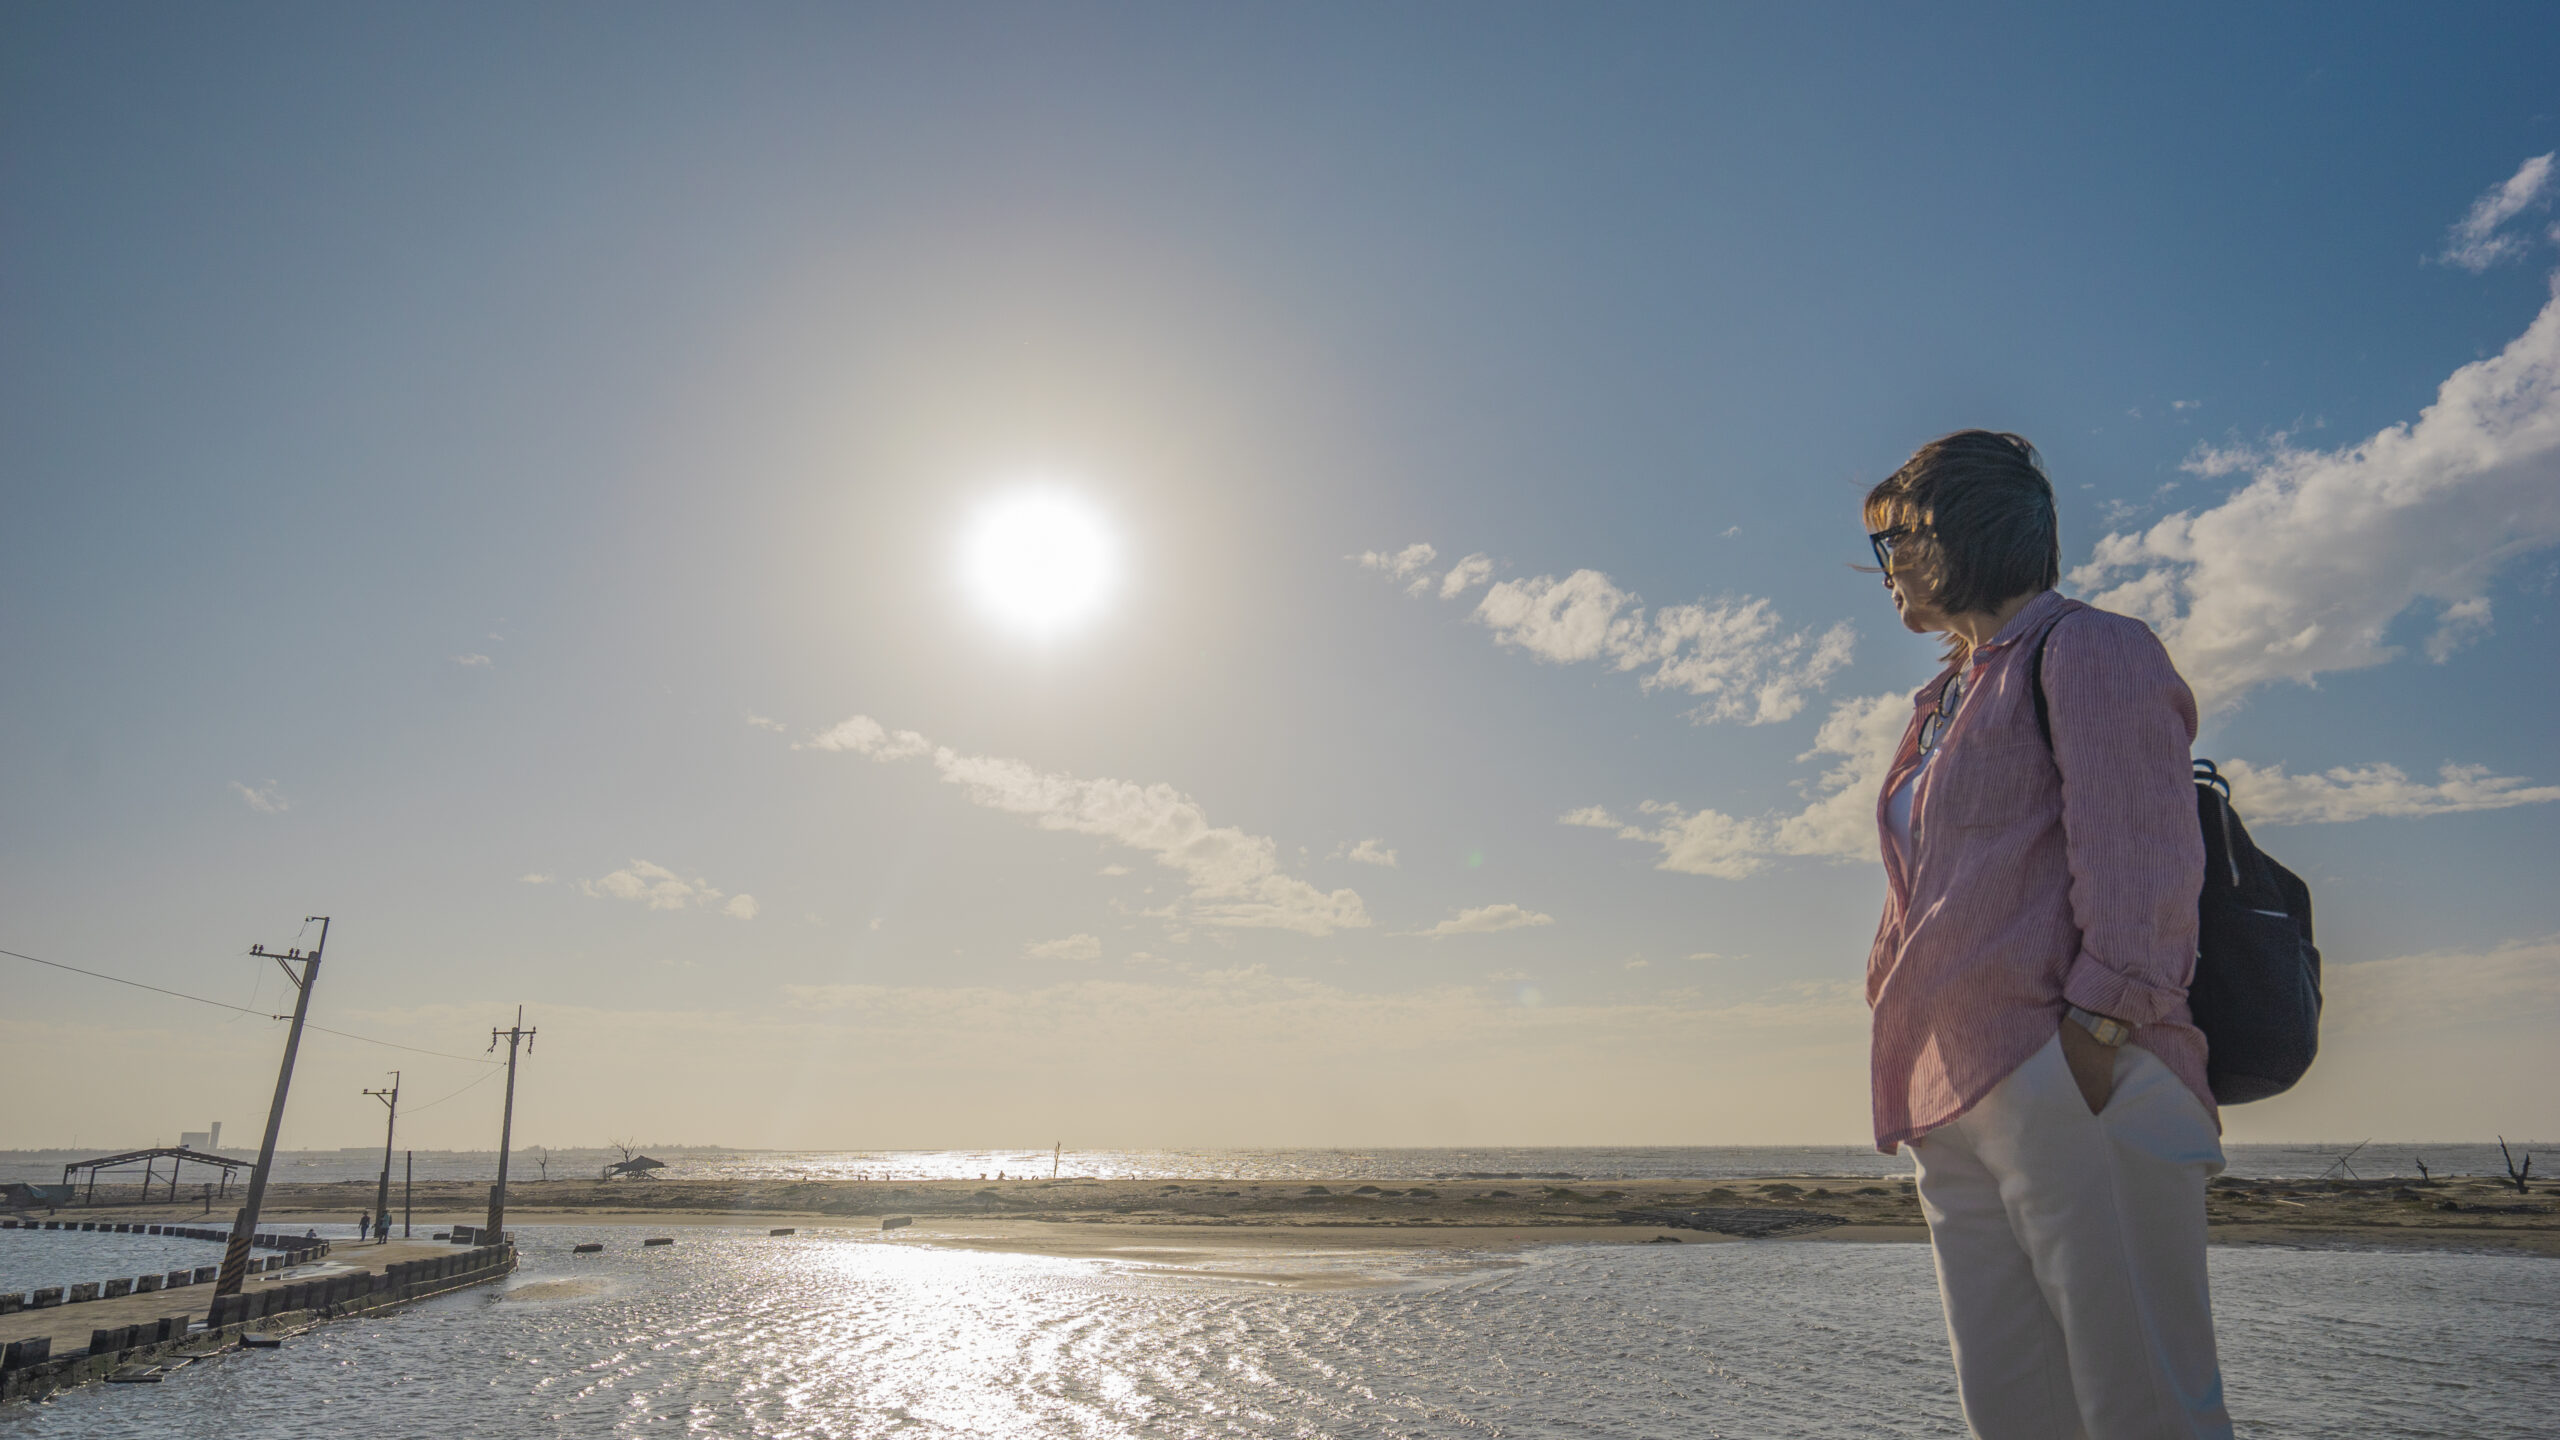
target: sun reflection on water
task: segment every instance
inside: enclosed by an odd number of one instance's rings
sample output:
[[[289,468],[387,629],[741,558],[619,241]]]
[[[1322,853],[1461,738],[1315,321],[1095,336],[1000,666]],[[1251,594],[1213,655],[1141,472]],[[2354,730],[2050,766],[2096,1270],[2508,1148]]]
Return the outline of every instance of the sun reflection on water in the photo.
[[[1213,1252],[1177,1243],[1097,1259],[981,1252],[866,1234],[677,1230],[675,1247],[642,1251],[630,1230],[530,1227],[525,1270],[505,1287],[317,1328],[278,1353],[194,1366],[149,1389],[95,1387],[0,1413],[0,1436],[164,1436],[176,1428],[239,1440],[341,1436],[355,1415],[375,1434],[593,1435],[1330,1437],[1571,1434],[1799,1436],[1960,1435],[1926,1247],[1799,1243],[1549,1248],[1526,1254],[1302,1249]],[[2216,1251],[2212,1262],[2234,1404],[2250,1437],[2426,1431],[2482,1436],[2535,1434],[2517,1379],[2560,1363],[2560,1264],[2507,1257]],[[2450,1372],[2486,1382],[2451,1392],[2427,1378]],[[586,1238],[608,1244],[602,1256],[567,1253]],[[2495,1314],[2464,1297],[2499,1296]]]

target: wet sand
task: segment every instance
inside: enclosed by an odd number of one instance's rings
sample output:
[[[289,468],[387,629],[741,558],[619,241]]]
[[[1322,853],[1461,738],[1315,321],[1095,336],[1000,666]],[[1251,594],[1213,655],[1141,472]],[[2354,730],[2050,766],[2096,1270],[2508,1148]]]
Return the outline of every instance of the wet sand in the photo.
[[[1925,1240],[1924,1224],[1908,1180],[1868,1181],[1797,1177],[1712,1182],[1668,1180],[1557,1183],[1526,1181],[1259,1183],[1211,1179],[936,1181],[551,1180],[510,1184],[510,1223],[667,1227],[690,1225],[879,1229],[885,1216],[906,1216],[905,1241],[1065,1255],[1126,1255],[1151,1246],[1200,1253],[1240,1249],[1505,1248],[1548,1243],[1719,1243],[1733,1236],[1621,1218],[1628,1211],[1704,1209],[1747,1216],[1820,1215],[1841,1223],[1781,1237],[1814,1242]],[[2481,1178],[2412,1185],[2390,1182],[2217,1180],[2208,1205],[2215,1243],[2498,1250],[2560,1256],[2560,1206],[2541,1185],[2530,1196]],[[275,1185],[264,1229],[287,1231],[319,1223],[345,1224],[370,1207],[375,1187],[366,1182]],[[416,1235],[485,1219],[486,1185],[418,1185],[413,1196]],[[127,1220],[201,1220],[194,1206],[132,1206],[80,1213]]]

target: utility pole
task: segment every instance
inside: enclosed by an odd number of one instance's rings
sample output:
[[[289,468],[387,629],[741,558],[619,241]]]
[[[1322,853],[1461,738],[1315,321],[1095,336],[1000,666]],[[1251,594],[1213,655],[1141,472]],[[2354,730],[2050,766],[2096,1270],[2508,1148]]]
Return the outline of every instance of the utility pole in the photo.
[[[375,1208],[377,1242],[387,1242],[387,1224],[388,1190],[397,1107],[399,1099],[400,1071],[392,1071],[394,1084],[387,1090],[366,1090],[364,1094],[384,1101],[389,1112],[386,1122],[386,1143]]]
[[[483,1243],[502,1243],[504,1239],[503,1225],[518,1047],[520,1041],[526,1053],[530,1052],[535,1031],[523,1028],[523,1007],[519,1006],[515,1027],[505,1030],[493,1028],[490,1051],[502,1037],[509,1044],[508,1077],[497,1183],[492,1187],[486,1230],[492,1238]]]
[[[404,1222],[403,1227],[404,1239],[410,1238],[412,1231],[411,1225],[414,1172],[414,1151],[404,1151]]]
[[[315,919],[323,926],[318,942],[307,956],[295,948],[279,956],[260,945],[251,946],[251,955],[273,959],[297,989],[297,998],[262,1145],[241,1208],[237,1213],[216,1284],[216,1296],[240,1293],[244,1283],[248,1258],[276,1148],[299,1043],[320,964],[330,921],[328,916],[306,917],[306,925]],[[301,961],[303,971],[297,976],[292,966]]]

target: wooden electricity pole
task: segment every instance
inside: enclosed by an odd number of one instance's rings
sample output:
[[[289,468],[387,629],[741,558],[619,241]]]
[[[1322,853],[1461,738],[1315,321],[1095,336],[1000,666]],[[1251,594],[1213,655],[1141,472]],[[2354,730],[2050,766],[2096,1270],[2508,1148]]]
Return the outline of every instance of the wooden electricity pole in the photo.
[[[251,955],[273,959],[297,989],[297,998],[260,1152],[229,1240],[216,1283],[215,1296],[238,1294],[244,1285],[248,1259],[274,1157],[300,1039],[326,941],[330,917],[306,917],[306,924],[315,919],[323,926],[318,942],[308,956],[294,948],[279,956],[260,945],[251,946]],[[292,964],[298,961],[304,967],[297,977]]]
[[[536,1031],[525,1029],[522,1024],[523,1014],[520,1005],[515,1026],[506,1030],[493,1029],[490,1050],[502,1037],[509,1045],[508,1076],[497,1183],[492,1188],[483,1244],[503,1243],[503,1228],[518,1044],[529,1054]]]
[[[370,1089],[363,1093],[385,1102],[389,1113],[386,1122],[386,1144],[374,1211],[376,1218],[376,1237],[387,1244],[387,1229],[388,1191],[397,1108],[400,1090],[400,1071],[392,1072],[394,1084],[386,1090]]]

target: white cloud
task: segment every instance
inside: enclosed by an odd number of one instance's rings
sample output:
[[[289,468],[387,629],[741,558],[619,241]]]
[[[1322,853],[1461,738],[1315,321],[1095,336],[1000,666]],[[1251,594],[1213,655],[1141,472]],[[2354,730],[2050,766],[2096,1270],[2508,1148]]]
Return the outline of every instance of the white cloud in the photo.
[[[276,782],[270,778],[263,786],[255,787],[236,781],[230,782],[230,787],[241,796],[249,808],[260,813],[280,813],[290,809],[290,802],[282,796]]]
[[[1493,564],[1485,554],[1477,553],[1468,556],[1458,562],[1441,578],[1438,589],[1439,597],[1445,600],[1454,599],[1476,586],[1488,583],[1493,573]]]
[[[485,654],[475,652],[453,655],[449,657],[451,663],[467,668],[492,667],[493,659]]]
[[[786,732],[788,727],[782,721],[748,712],[744,718],[747,726],[779,733]]]
[[[934,744],[915,731],[890,732],[869,716],[857,715],[801,744],[805,748],[857,752],[882,763],[926,758],[945,782],[961,787],[971,803],[1027,819],[1038,828],[1092,836],[1151,856],[1189,882],[1185,919],[1223,927],[1283,929],[1318,936],[1371,924],[1359,894],[1347,888],[1326,892],[1279,870],[1275,841],[1233,827],[1212,827],[1199,803],[1166,783],[1146,784],[1041,771],[1019,760],[965,754]]]
[[[1395,869],[1398,865],[1397,851],[1384,845],[1380,839],[1370,838],[1337,850],[1336,854],[1353,862]]]
[[[1100,957],[1102,946],[1098,938],[1089,934],[1078,933],[1063,938],[1030,944],[1025,947],[1025,953],[1029,958],[1061,960],[1089,961]]]
[[[918,757],[931,753],[932,748],[918,732],[902,731],[893,737],[875,719],[858,713],[826,731],[794,744],[792,748],[859,753],[884,762]]]
[[[628,866],[591,881],[581,881],[580,890],[589,897],[618,899],[638,903],[653,911],[675,911],[721,904],[721,912],[735,918],[752,919],[760,907],[750,895],[730,896],[699,877],[690,880],[644,859],[634,859]]]
[[[547,885],[556,883],[556,877],[542,872],[529,872],[519,877],[520,883],[535,885]]]
[[[1691,812],[1672,802],[1648,800],[1637,807],[1645,823],[1623,822],[1600,805],[1586,806],[1559,817],[1561,824],[1614,830],[1621,839],[1653,844],[1663,851],[1657,869],[1738,880],[1763,870],[1772,856],[1816,857],[1838,861],[1875,860],[1879,849],[1873,810],[1893,754],[1912,711],[1907,695],[1889,694],[1837,702],[1799,763],[1834,755],[1839,761],[1812,783],[1807,804],[1795,811],[1740,818],[1714,809]]]
[[[2499,355],[2457,369],[2418,419],[2333,451],[2293,449],[2281,435],[2263,449],[2199,449],[2186,468],[2206,477],[2247,470],[2249,482],[2213,509],[2173,514],[2144,532],[2107,534],[2070,580],[2097,605],[2143,617],[2157,628],[2207,709],[2226,707],[2256,685],[2382,664],[2400,653],[2385,637],[2394,620],[2415,604],[2435,606],[2437,627],[2426,648],[2440,662],[2489,627],[2488,584],[2509,563],[2560,542],[2560,294]]]
[[[1108,877],[1124,876],[1132,873],[1129,867],[1114,862],[1100,867],[1096,874]]]
[[[1700,724],[1731,719],[1754,725],[1789,719],[1850,660],[1856,631],[1845,621],[1824,630],[1784,632],[1782,620],[1767,599],[1741,598],[1663,607],[1649,614],[1641,598],[1597,571],[1583,568],[1560,579],[1550,575],[1491,582],[1470,617],[1491,630],[1497,643],[1525,650],[1540,660],[1558,664],[1598,661],[1620,672],[1644,671],[1640,687],[1702,697],[1688,717]],[[1432,587],[1433,546],[1418,543],[1392,555],[1371,551],[1358,557],[1363,565],[1411,581],[1406,592],[1420,596]],[[1441,598],[1452,599],[1491,579],[1493,563],[1480,553],[1462,560],[1437,582]]]
[[[2389,763],[2335,768],[2318,774],[2288,775],[2281,763],[2261,768],[2236,758],[2220,766],[2232,786],[2234,806],[2249,823],[2275,825],[2348,822],[2377,817],[2403,818],[2496,809],[2560,801],[2560,786],[2534,786],[2527,778],[2490,775],[2486,766],[2446,764],[2440,767],[2437,785],[2414,780]]]
[[[2479,274],[2503,261],[2522,256],[2532,245],[2530,237],[2511,232],[2500,233],[2514,218],[2543,201],[2553,177],[2555,154],[2549,153],[2526,160],[2512,177],[2481,195],[2463,219],[2450,228],[2445,249],[2436,259]]]
[[[1437,557],[1436,548],[1426,543],[1417,542],[1395,552],[1365,551],[1355,558],[1366,568],[1381,571],[1396,581],[1409,581],[1406,593],[1420,595],[1432,584],[1432,577],[1426,573]]]
[[[2492,617],[2491,601],[2485,596],[2477,596],[2450,604],[2440,612],[2436,629],[2425,643],[2425,651],[2432,661],[2442,664],[2454,653],[2489,631]]]
[[[1552,916],[1527,910],[1515,904],[1501,903],[1463,910],[1420,934],[1435,939],[1458,935],[1491,933],[1513,929],[1545,926],[1555,923]]]

